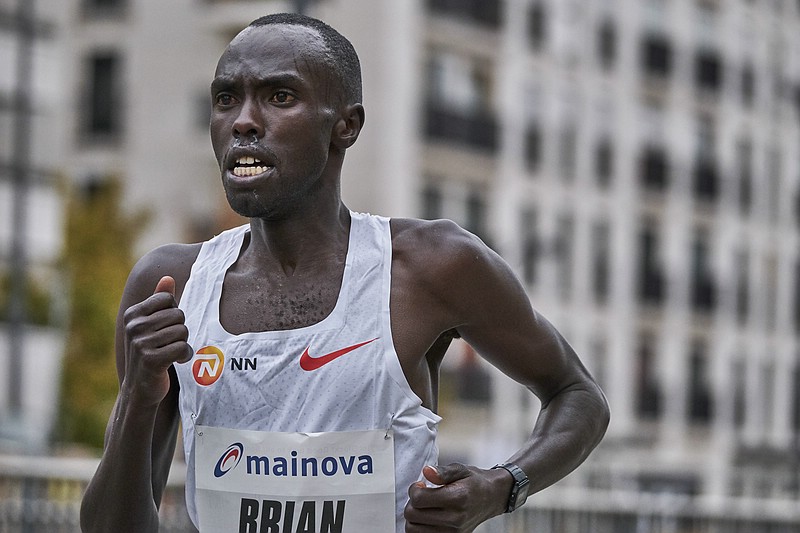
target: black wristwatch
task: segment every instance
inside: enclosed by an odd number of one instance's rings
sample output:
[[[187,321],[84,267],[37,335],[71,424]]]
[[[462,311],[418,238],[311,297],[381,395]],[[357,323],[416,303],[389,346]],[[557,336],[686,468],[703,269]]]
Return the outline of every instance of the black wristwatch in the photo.
[[[530,481],[525,473],[517,466],[511,463],[494,465],[493,469],[502,468],[509,472],[513,476],[514,480],[508,500],[505,513],[510,513],[524,504],[527,499]]]

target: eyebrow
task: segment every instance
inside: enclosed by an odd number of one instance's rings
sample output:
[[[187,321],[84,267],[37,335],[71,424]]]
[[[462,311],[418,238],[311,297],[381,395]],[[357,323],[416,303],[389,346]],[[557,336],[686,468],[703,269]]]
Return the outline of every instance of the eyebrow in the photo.
[[[267,75],[262,77],[257,77],[255,82],[257,86],[264,87],[289,86],[295,87],[304,83],[304,78],[292,72],[282,72]],[[238,84],[239,77],[222,75],[214,78],[211,83],[211,90],[215,91],[227,89],[234,87]]]

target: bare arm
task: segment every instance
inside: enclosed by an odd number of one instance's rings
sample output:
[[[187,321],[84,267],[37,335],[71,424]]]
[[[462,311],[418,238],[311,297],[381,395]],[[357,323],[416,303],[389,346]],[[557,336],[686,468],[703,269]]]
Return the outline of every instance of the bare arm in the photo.
[[[414,247],[404,247],[402,233],[397,245],[399,249],[397,269],[393,271],[393,312],[398,311],[396,343],[410,382],[420,396],[432,403],[436,392],[425,390],[427,365],[414,365],[414,356],[428,347],[414,344],[421,336],[428,345],[440,334],[453,328],[489,362],[537,395],[542,403],[542,409],[529,438],[509,460],[523,469],[531,480],[531,493],[540,490],[564,477],[581,463],[602,438],[609,420],[608,408],[603,394],[571,348],[555,328],[533,309],[523,288],[504,261],[476,238],[451,223],[435,222],[405,228]],[[463,465],[448,465],[424,469],[424,477],[442,487],[428,488],[416,483],[409,489],[410,501],[406,509],[407,532],[446,531],[471,531],[481,522],[504,512],[513,479],[504,469],[490,470]],[[412,308],[425,309],[429,325],[424,335],[410,335],[405,331],[419,331],[419,321],[414,322]],[[394,292],[394,272],[412,289]]]
[[[104,453],[97,471],[86,490],[81,509],[81,527],[84,532],[158,532],[158,510],[174,453],[179,419],[177,399],[178,386],[172,363],[191,359],[192,351],[186,341],[188,337],[182,312],[177,308],[175,279],[164,275],[173,274],[182,289],[197,251],[196,247],[172,245],[152,252],[139,261],[129,277],[121,302],[116,331],[116,357],[120,390],[106,430]]]

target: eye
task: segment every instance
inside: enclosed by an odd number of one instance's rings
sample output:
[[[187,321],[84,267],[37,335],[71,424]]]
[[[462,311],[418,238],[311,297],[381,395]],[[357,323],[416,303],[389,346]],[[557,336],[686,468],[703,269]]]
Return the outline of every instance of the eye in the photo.
[[[222,107],[227,107],[232,105],[235,103],[235,99],[232,95],[225,93],[219,93],[215,98],[215,104]]]
[[[283,104],[290,103],[295,100],[295,96],[287,91],[278,91],[273,94],[270,100],[271,102]]]

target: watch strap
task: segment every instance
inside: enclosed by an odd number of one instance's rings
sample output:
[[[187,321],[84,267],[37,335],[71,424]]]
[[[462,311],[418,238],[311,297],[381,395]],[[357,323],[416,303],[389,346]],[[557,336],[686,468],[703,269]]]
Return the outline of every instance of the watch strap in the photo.
[[[526,501],[528,493],[529,479],[523,470],[513,463],[505,463],[496,465],[491,468],[495,469],[500,468],[504,469],[510,473],[514,479],[514,483],[510,492],[505,512],[510,513],[520,506]]]

